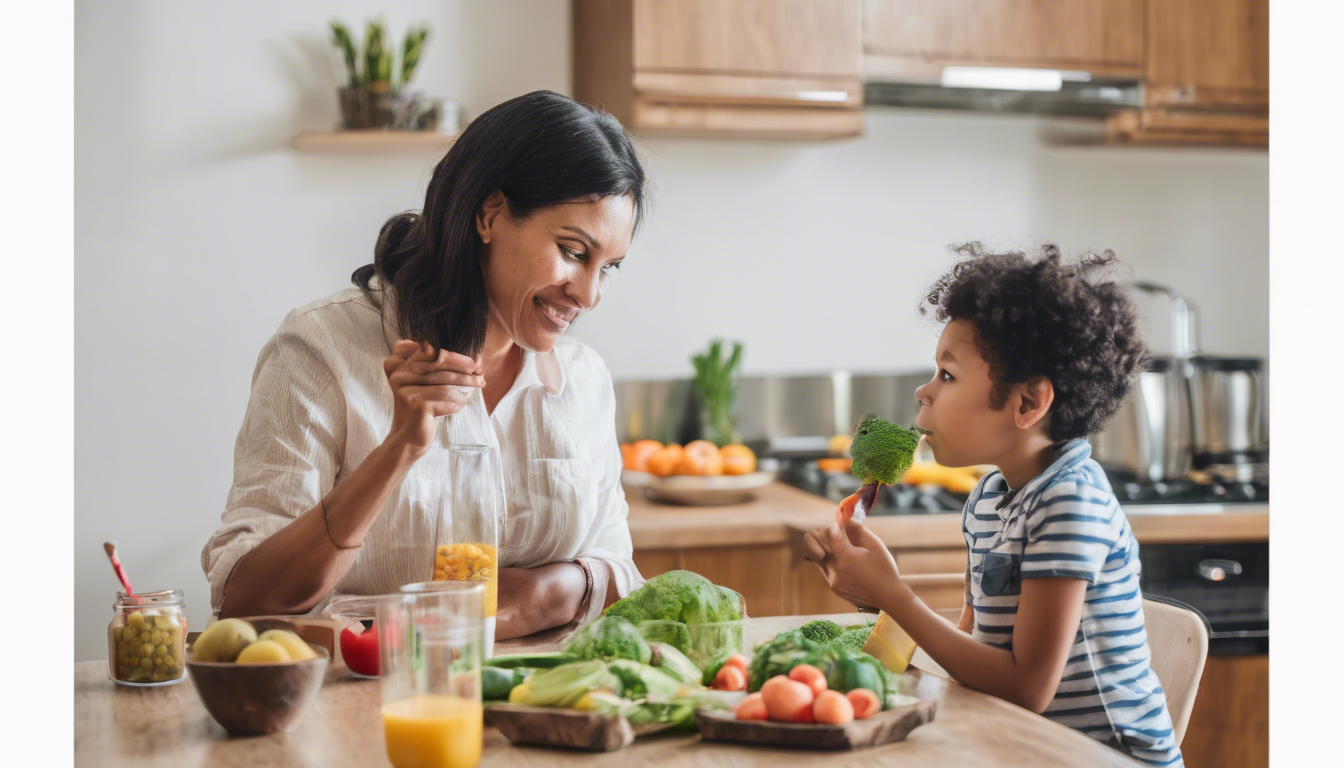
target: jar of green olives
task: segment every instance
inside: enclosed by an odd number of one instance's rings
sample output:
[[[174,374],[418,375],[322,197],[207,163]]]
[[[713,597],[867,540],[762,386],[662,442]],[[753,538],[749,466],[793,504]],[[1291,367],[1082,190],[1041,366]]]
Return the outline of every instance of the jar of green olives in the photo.
[[[184,649],[187,630],[183,592],[175,589],[129,596],[118,591],[113,618],[108,628],[109,650],[109,677],[116,683],[135,686],[157,686],[175,683],[184,678]]]

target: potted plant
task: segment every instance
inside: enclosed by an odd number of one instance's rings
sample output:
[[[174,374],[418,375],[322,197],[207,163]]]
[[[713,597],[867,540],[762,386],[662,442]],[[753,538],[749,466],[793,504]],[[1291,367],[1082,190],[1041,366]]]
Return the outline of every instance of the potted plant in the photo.
[[[694,355],[692,361],[695,368],[695,377],[693,381],[693,398],[697,415],[700,436],[721,447],[727,444],[741,442],[735,427],[735,408],[743,346],[740,342],[734,342],[732,352],[725,358],[723,354],[724,343],[719,340],[713,340],[707,352]]]
[[[394,65],[394,52],[390,47],[385,25],[381,20],[370,20],[367,24],[363,42],[362,55],[348,28],[339,21],[331,21],[331,40],[337,54],[338,68],[343,70],[345,85],[338,89],[343,129],[379,129],[412,130],[433,128],[424,124],[427,116],[420,95],[408,87],[420,61],[429,30],[427,25],[411,25],[402,41],[399,71]]]

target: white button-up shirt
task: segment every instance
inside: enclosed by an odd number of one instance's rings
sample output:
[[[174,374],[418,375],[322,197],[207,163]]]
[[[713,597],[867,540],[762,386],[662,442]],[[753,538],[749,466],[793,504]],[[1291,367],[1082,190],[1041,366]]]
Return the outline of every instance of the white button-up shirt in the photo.
[[[643,582],[633,562],[627,505],[620,481],[622,461],[616,437],[614,387],[604,363],[590,347],[563,338],[553,351],[539,355],[527,351],[514,384],[490,414],[478,389],[460,413],[444,418],[434,446],[412,468],[378,514],[351,569],[332,594],[385,594],[409,583],[430,580],[439,517],[451,515],[448,445],[469,443],[493,446],[501,460],[506,514],[500,532],[499,566],[520,568],[582,558],[593,576],[592,598],[583,621],[599,614],[611,579],[622,597]],[[315,504],[384,440],[391,427],[394,400],[382,366],[398,336],[390,299],[379,291],[376,303],[356,287],[291,311],[259,355],[245,418],[235,443],[234,476],[221,524],[202,551],[202,564],[210,584],[212,605],[217,611],[231,570],[245,553]]]

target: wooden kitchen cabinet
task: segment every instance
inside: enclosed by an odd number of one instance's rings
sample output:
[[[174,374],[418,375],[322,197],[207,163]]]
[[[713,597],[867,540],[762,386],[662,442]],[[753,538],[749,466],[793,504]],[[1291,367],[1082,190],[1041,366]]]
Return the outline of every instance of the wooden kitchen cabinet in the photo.
[[[826,138],[857,135],[862,133],[859,0],[575,0],[573,7],[573,54],[574,98],[605,108],[636,132],[655,134],[789,138]]]
[[[1139,143],[1192,143],[1251,146],[1268,146],[1269,104],[1268,0],[1166,0],[1146,3],[1147,41],[1145,59],[1145,110],[1122,113],[1108,119],[1107,132],[1112,141]]]
[[[1148,41],[1146,73],[1146,101],[1149,108],[1193,108],[1226,111],[1265,112],[1269,104],[1269,25],[1268,0],[1163,0],[1147,4]]]
[[[1140,76],[1144,66],[1144,0],[863,0],[863,47],[865,75],[883,77],[936,78],[945,65],[997,66],[1064,69],[1119,76]]]
[[[1188,768],[1258,768],[1269,765],[1269,655],[1229,656],[1211,655],[1207,659],[1189,723],[1181,747]]]

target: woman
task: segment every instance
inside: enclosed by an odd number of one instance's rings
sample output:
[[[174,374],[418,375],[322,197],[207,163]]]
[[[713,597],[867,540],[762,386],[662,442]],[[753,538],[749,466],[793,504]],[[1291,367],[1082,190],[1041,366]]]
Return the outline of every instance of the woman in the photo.
[[[201,554],[214,606],[221,616],[306,613],[320,608],[331,594],[382,594],[430,576],[422,571],[438,514],[449,512],[448,448],[451,444],[487,444],[502,457],[507,512],[501,532],[497,639],[584,622],[643,581],[633,563],[614,424],[614,392],[609,372],[591,348],[560,338],[576,318],[597,306],[610,273],[619,268],[643,210],[645,175],[622,128],[611,116],[551,92],[539,91],[500,104],[473,121],[434,170],[422,212],[397,214],[381,229],[373,263],[354,272],[354,287],[292,311],[259,356],[246,415],[235,446],[235,475],[222,523]]]

